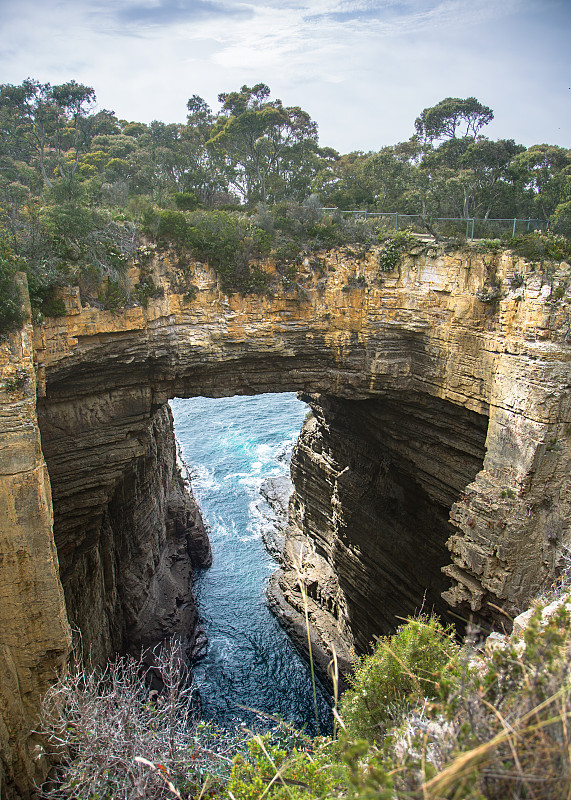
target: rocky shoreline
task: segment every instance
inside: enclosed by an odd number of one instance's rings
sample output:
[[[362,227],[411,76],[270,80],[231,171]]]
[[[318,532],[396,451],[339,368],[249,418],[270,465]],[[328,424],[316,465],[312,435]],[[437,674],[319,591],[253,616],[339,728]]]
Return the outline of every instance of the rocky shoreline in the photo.
[[[288,511],[289,501],[294,489],[290,476],[273,476],[264,480],[260,487],[260,493],[272,510],[273,514],[265,516],[267,524],[262,528],[262,538],[266,549],[277,562],[281,563],[286,540],[286,531],[288,519]]]

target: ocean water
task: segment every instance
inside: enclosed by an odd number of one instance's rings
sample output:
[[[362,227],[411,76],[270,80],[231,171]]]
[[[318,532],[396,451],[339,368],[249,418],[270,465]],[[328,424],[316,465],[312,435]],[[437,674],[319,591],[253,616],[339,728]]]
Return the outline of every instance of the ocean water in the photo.
[[[208,655],[194,666],[202,716],[226,727],[243,723],[261,729],[272,725],[262,714],[276,715],[315,734],[317,729],[309,667],[270,612],[265,599],[265,589],[269,576],[278,566],[265,549],[262,539],[263,527],[272,524],[273,512],[260,494],[260,485],[266,477],[288,474],[291,451],[299,433],[307,408],[294,394],[266,395],[250,397],[174,399],[171,403],[177,436],[183,457],[191,472],[193,490],[209,529],[213,555],[213,567],[197,572],[195,587],[199,611],[209,642]],[[318,713],[321,733],[331,730],[331,714],[328,695],[318,684]]]

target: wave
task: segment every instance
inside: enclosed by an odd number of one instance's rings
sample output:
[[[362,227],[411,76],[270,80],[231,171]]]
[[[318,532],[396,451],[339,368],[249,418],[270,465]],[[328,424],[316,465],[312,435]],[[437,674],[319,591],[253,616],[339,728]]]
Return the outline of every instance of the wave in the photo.
[[[203,714],[226,726],[241,718],[251,726],[259,722],[237,707],[242,705],[277,714],[298,724],[312,724],[312,690],[308,668],[267,607],[264,590],[268,575],[276,566],[264,546],[264,534],[275,529],[277,515],[259,492],[265,478],[287,474],[291,454],[307,408],[292,395],[255,396],[218,399],[202,398],[172,402],[176,431],[184,458],[191,468],[192,483],[204,517],[208,521],[214,557],[213,567],[200,573],[195,586],[199,609],[210,643],[208,653],[196,667]],[[323,700],[323,713],[327,714],[327,703]]]

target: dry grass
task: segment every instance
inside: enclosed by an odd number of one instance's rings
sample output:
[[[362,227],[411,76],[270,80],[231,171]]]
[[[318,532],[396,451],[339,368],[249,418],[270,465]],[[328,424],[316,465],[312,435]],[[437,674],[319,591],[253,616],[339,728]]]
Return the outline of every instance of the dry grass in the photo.
[[[119,658],[101,671],[86,670],[79,660],[48,692],[43,705],[40,730],[47,739],[52,756],[59,762],[50,779],[38,792],[43,800],[110,798],[128,800],[135,798],[179,798],[201,792],[207,773],[211,783],[230,774],[232,747],[208,725],[192,721],[193,687],[189,680],[180,646],[174,642],[152,653],[153,667],[148,667],[149,653],[145,659]],[[160,686],[160,691],[150,690],[151,680]]]

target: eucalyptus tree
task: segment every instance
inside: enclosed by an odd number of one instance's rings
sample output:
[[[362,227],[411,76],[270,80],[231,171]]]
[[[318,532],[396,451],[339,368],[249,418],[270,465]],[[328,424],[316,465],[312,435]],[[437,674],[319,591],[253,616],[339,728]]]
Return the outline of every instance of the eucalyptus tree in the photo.
[[[285,107],[279,99],[269,100],[270,90],[267,85],[260,83],[252,87],[242,86],[239,92],[221,93],[218,98],[222,106],[208,143],[213,153],[223,156],[228,172],[229,183],[241,195],[249,206],[259,201],[265,203],[273,193],[273,200],[279,199],[288,182],[280,187],[280,177],[291,171],[291,165],[296,164],[298,170],[305,167],[308,156],[313,153],[318,140],[316,123],[299,106]]]
[[[320,190],[327,204],[332,204],[340,208],[365,208],[390,211],[402,208],[402,195],[414,169],[408,158],[393,146],[387,146],[376,152],[363,153],[355,152],[337,158],[328,172],[322,172],[314,183],[316,191]]]
[[[72,181],[78,171],[81,154],[88,149],[90,141],[85,120],[95,101],[94,90],[73,80],[57,86],[27,78],[19,87],[9,84],[0,85],[0,102],[2,149],[12,147],[13,153],[29,163],[36,156],[42,178],[46,185],[52,188],[54,181],[58,176],[68,182]],[[48,175],[47,161],[52,175]]]
[[[521,196],[527,198],[530,214],[540,214],[546,221],[553,214],[560,203],[564,200],[571,175],[571,150],[554,145],[542,144],[537,144],[518,154],[513,160],[511,167],[512,176]]]
[[[182,144],[186,165],[185,181],[181,191],[188,193],[194,193],[199,201],[204,205],[213,206],[216,197],[225,193],[228,187],[228,166],[224,153],[208,145],[213,134],[216,121],[216,117],[209,106],[203,98],[194,94],[187,102],[187,122],[182,133]]]
[[[518,154],[525,152],[525,147],[511,139],[502,139],[494,141],[483,138],[479,138],[469,144],[461,160],[463,169],[470,177],[472,200],[471,207],[467,208],[464,216],[481,216],[487,220],[492,214],[497,217],[514,216],[518,214],[517,201],[511,165]]]
[[[482,104],[474,97],[464,99],[448,97],[442,100],[434,106],[425,108],[415,121],[415,128],[418,136],[425,141],[432,141],[445,138],[456,138],[458,131],[464,137],[476,137],[483,126],[489,123],[495,117],[492,109]],[[463,132],[459,131],[463,127]]]

